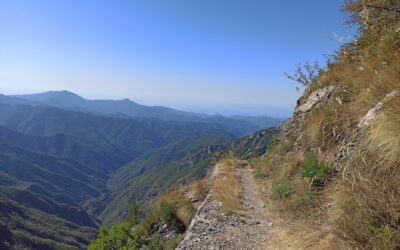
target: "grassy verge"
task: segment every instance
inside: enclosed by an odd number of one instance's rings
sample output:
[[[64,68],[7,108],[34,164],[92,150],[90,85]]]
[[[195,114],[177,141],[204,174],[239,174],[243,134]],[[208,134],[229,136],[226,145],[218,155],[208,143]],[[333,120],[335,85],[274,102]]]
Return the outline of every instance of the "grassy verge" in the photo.
[[[237,167],[234,160],[225,160],[219,163],[219,169],[214,181],[212,185],[212,191],[215,199],[221,202],[224,210],[229,213],[233,213],[240,214],[242,209],[241,195],[243,191],[241,185]]]

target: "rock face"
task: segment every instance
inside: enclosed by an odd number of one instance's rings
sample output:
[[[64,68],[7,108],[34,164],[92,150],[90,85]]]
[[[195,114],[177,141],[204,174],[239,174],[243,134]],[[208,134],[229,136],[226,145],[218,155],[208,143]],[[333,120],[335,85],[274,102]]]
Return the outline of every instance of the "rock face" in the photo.
[[[162,221],[154,227],[152,233],[151,231],[152,236],[160,236],[165,239],[171,239],[181,234],[185,231],[185,227],[182,223],[175,225],[169,225],[166,223]]]
[[[332,86],[327,86],[311,93],[303,104],[298,104],[292,117],[281,125],[280,129],[283,133],[285,135],[285,139],[289,141],[291,136],[295,138],[295,142],[293,148],[292,146],[292,151],[297,152],[300,148],[300,143],[302,136],[303,130],[302,132],[302,127],[307,116],[312,110],[316,108],[326,100],[330,99],[337,87],[336,85],[330,85]]]
[[[328,99],[333,91],[335,90],[335,86],[329,86],[322,88],[311,93],[304,104],[301,105],[296,108],[295,113],[304,113],[309,111],[322,101]]]
[[[268,228],[272,227],[272,223],[266,220],[264,216],[264,210],[265,206],[256,197],[256,191],[251,180],[252,174],[249,166],[241,167],[239,171],[243,188],[243,216],[225,213],[222,208],[222,204],[214,199],[211,191],[206,197],[202,205],[200,205],[194,218],[183,240],[176,249],[181,250],[187,250],[191,249],[195,250],[220,249],[264,249],[263,244],[266,237]],[[215,167],[213,176],[218,179],[218,167]]]
[[[377,116],[379,112],[382,108],[385,103],[391,99],[399,94],[399,90],[394,90],[388,94],[379,102],[371,109],[367,112],[367,113],[361,120],[358,125],[359,129],[360,128],[367,126],[376,119]]]

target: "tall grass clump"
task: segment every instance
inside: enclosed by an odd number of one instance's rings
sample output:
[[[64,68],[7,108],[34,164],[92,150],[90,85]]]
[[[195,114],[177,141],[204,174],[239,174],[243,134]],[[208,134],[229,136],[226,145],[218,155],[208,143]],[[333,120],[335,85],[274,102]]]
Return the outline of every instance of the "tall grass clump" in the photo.
[[[283,180],[273,183],[272,188],[272,195],[271,197],[276,200],[281,199],[287,198],[291,196],[295,190],[295,187],[292,181],[288,179],[283,179]]]
[[[242,209],[242,205],[241,198],[243,192],[237,168],[233,160],[223,160],[219,165],[219,169],[214,181],[212,185],[212,193],[216,200],[222,202],[222,206],[225,211],[229,213],[233,213],[240,214]]]
[[[396,97],[385,105],[384,109],[379,117],[367,130],[359,147],[348,164],[343,174],[343,178],[339,196],[337,200],[341,212],[337,220],[338,228],[346,236],[365,248],[376,249],[396,249],[400,248],[400,173],[399,169],[400,165],[400,97]]]

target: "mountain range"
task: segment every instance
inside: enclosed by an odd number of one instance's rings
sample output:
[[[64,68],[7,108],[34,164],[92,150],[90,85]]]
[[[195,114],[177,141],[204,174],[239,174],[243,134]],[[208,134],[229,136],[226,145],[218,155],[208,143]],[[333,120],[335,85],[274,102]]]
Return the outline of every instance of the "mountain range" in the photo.
[[[231,141],[265,127],[270,127],[282,121],[269,118],[235,117],[226,117],[219,115],[209,115],[186,112],[163,107],[152,107],[141,105],[126,99],[117,101],[111,100],[87,100],[69,91],[60,91],[37,94],[13,96],[0,95],[0,222],[1,228],[7,236],[0,240],[0,246],[12,245],[18,248],[31,247],[45,249],[57,249],[65,247],[81,249],[94,237],[97,227],[102,224],[111,225],[122,219],[130,202],[139,201],[148,204],[160,193],[177,183],[205,175],[216,152],[225,148]],[[56,229],[53,224],[59,225]]]

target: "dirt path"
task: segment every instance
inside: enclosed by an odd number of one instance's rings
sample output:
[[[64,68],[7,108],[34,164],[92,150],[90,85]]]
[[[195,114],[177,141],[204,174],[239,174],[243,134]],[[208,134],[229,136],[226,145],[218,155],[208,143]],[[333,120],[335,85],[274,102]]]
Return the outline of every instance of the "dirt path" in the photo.
[[[247,165],[237,169],[242,189],[242,212],[240,215],[228,214],[224,212],[220,202],[216,201],[213,197],[212,191],[210,191],[202,205],[200,206],[184,239],[180,244],[177,249],[191,249],[196,250],[221,249],[232,250],[237,249],[266,250],[270,249],[275,250],[298,250],[307,249],[322,250],[350,249],[342,241],[332,234],[330,228],[326,225],[317,225],[301,220],[295,220],[282,217],[280,213],[276,211],[271,202],[264,204],[269,201],[262,194],[260,184],[256,181],[250,166]],[[212,177],[214,180],[221,175],[218,164],[214,169]]]
[[[185,238],[178,247],[177,249],[250,249],[261,250],[266,249],[264,244],[267,236],[268,230],[272,225],[265,216],[265,207],[257,188],[249,165],[237,169],[238,171],[243,192],[242,198],[243,206],[243,214],[237,215],[225,213],[222,208],[221,203],[213,199],[212,191],[208,194],[203,204],[199,209],[187,233]],[[218,178],[218,164],[213,173],[214,178]]]

